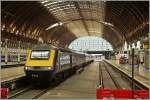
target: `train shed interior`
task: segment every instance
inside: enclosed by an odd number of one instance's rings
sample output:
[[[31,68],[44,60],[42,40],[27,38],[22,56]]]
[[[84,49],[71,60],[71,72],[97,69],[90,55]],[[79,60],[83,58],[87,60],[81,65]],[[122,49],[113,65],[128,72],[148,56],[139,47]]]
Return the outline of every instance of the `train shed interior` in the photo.
[[[23,95],[19,95],[18,99],[22,98],[25,99],[35,98],[46,99],[53,99],[57,98],[61,99],[72,98],[89,98],[93,99],[96,98],[95,90],[101,85],[103,88],[118,89],[133,89],[132,84],[131,76],[133,75],[133,66],[134,68],[134,75],[135,85],[134,89],[147,90],[149,89],[149,1],[126,1],[84,0],[42,0],[40,1],[1,1],[1,70],[1,86],[5,88],[9,88],[10,93],[9,96],[11,98],[17,97],[17,95],[13,96],[20,88],[20,84],[23,83],[19,80],[23,80],[27,73],[25,73],[27,62],[30,57],[26,57],[30,54],[29,50],[33,50],[32,48],[36,45],[41,43],[45,44],[54,45],[50,48],[60,48],[59,50],[62,52],[67,52],[72,53],[75,51],[75,54],[85,54],[87,61],[80,65],[87,66],[87,67],[77,69],[74,75],[63,81],[63,83],[57,86],[53,89],[47,89],[50,91],[43,92],[44,89],[35,90],[35,92],[40,93],[40,94],[32,96],[31,95],[34,91],[31,91]],[[87,49],[82,51],[81,49],[77,51],[69,47],[75,40],[85,37],[95,37],[99,38],[104,41],[108,41],[106,42],[113,48],[105,50],[89,50]],[[124,76],[130,83],[131,81],[130,86],[120,78]],[[69,62],[72,67],[73,65],[73,58],[70,58],[74,55],[69,56]],[[102,45],[95,45],[91,43],[93,46],[98,46],[102,49]],[[114,69],[119,70],[120,74],[116,73]],[[120,82],[123,87],[118,87]],[[76,47],[80,45],[79,41],[76,45]],[[86,39],[84,44],[88,43]],[[61,65],[62,63],[57,63],[57,65]],[[107,81],[108,81],[113,84],[108,84]],[[116,81],[112,76],[116,77]],[[139,44],[141,45],[137,48]],[[82,58],[80,55],[80,60]],[[126,49],[123,47],[126,46]],[[40,95],[43,93],[44,95]],[[29,98],[25,98],[29,96]],[[78,95],[77,97],[74,95]]]
[[[18,44],[17,41],[18,41],[17,37],[20,37],[20,42],[31,43],[36,43],[40,36],[45,42],[64,47],[68,46],[70,42],[79,37],[84,36],[98,36],[102,37],[110,42],[113,46],[116,49],[123,45],[124,41],[126,41],[130,44],[135,41],[140,40],[148,35],[149,23],[149,6],[148,1],[131,2],[127,1],[114,1],[116,2],[110,1],[87,1],[48,1],[44,1],[38,2],[30,1],[32,2],[23,1],[25,2],[20,1],[12,2],[2,1],[2,18],[1,22],[2,30],[2,44],[6,36],[10,40],[14,40],[14,44]],[[109,36],[113,35],[113,37]]]

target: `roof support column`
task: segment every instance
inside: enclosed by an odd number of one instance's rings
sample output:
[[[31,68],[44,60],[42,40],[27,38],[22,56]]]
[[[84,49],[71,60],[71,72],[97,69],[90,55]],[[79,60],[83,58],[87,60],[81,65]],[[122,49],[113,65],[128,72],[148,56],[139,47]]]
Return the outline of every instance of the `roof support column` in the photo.
[[[8,48],[7,43],[8,45],[8,39],[5,39],[5,62],[7,65],[8,59]]]

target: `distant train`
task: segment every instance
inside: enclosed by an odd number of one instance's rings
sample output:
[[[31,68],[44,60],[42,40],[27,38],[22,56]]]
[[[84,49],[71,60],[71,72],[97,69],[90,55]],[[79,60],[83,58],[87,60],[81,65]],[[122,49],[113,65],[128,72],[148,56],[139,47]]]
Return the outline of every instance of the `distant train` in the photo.
[[[58,75],[63,75],[70,72],[74,71],[79,68],[83,65],[86,64],[91,61],[90,58],[87,62],[85,54],[81,53],[77,53],[77,52],[66,49],[54,47],[54,46],[47,44],[39,44],[35,46],[30,50],[28,51],[28,55],[27,60],[25,66],[25,72],[28,77],[39,79],[46,79],[50,80],[54,78]]]
[[[18,62],[18,63],[26,61],[26,50],[24,49],[19,49],[9,48],[1,47],[1,63],[7,63],[5,64],[9,63],[13,63]]]

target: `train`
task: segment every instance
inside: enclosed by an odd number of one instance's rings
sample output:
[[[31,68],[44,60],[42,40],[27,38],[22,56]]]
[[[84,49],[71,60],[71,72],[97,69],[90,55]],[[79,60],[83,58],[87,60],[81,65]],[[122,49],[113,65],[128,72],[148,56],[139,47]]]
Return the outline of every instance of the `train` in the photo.
[[[118,55],[117,59],[119,59],[119,64],[124,64],[128,63],[129,55],[129,51],[127,50],[122,50],[118,52],[117,57]]]
[[[26,76],[33,79],[37,79],[42,80],[40,79],[50,80],[54,79],[58,76],[62,76],[62,78],[65,74],[73,72],[80,68],[84,65],[89,63],[93,61],[90,59],[86,60],[86,57],[84,53],[79,52],[68,49],[60,48],[54,46],[49,44],[38,44],[31,48],[29,51],[28,49],[27,60],[25,64],[25,72]]]

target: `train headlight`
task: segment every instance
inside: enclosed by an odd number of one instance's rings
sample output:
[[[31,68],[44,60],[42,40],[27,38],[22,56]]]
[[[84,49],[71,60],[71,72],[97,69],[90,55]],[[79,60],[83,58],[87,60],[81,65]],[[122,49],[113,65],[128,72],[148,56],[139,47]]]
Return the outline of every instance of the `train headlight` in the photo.
[[[31,70],[32,68],[33,67],[25,66],[25,70]]]
[[[29,69],[27,68],[29,67],[25,67],[25,70]]]
[[[52,69],[50,68],[52,67],[48,67],[48,70]]]

